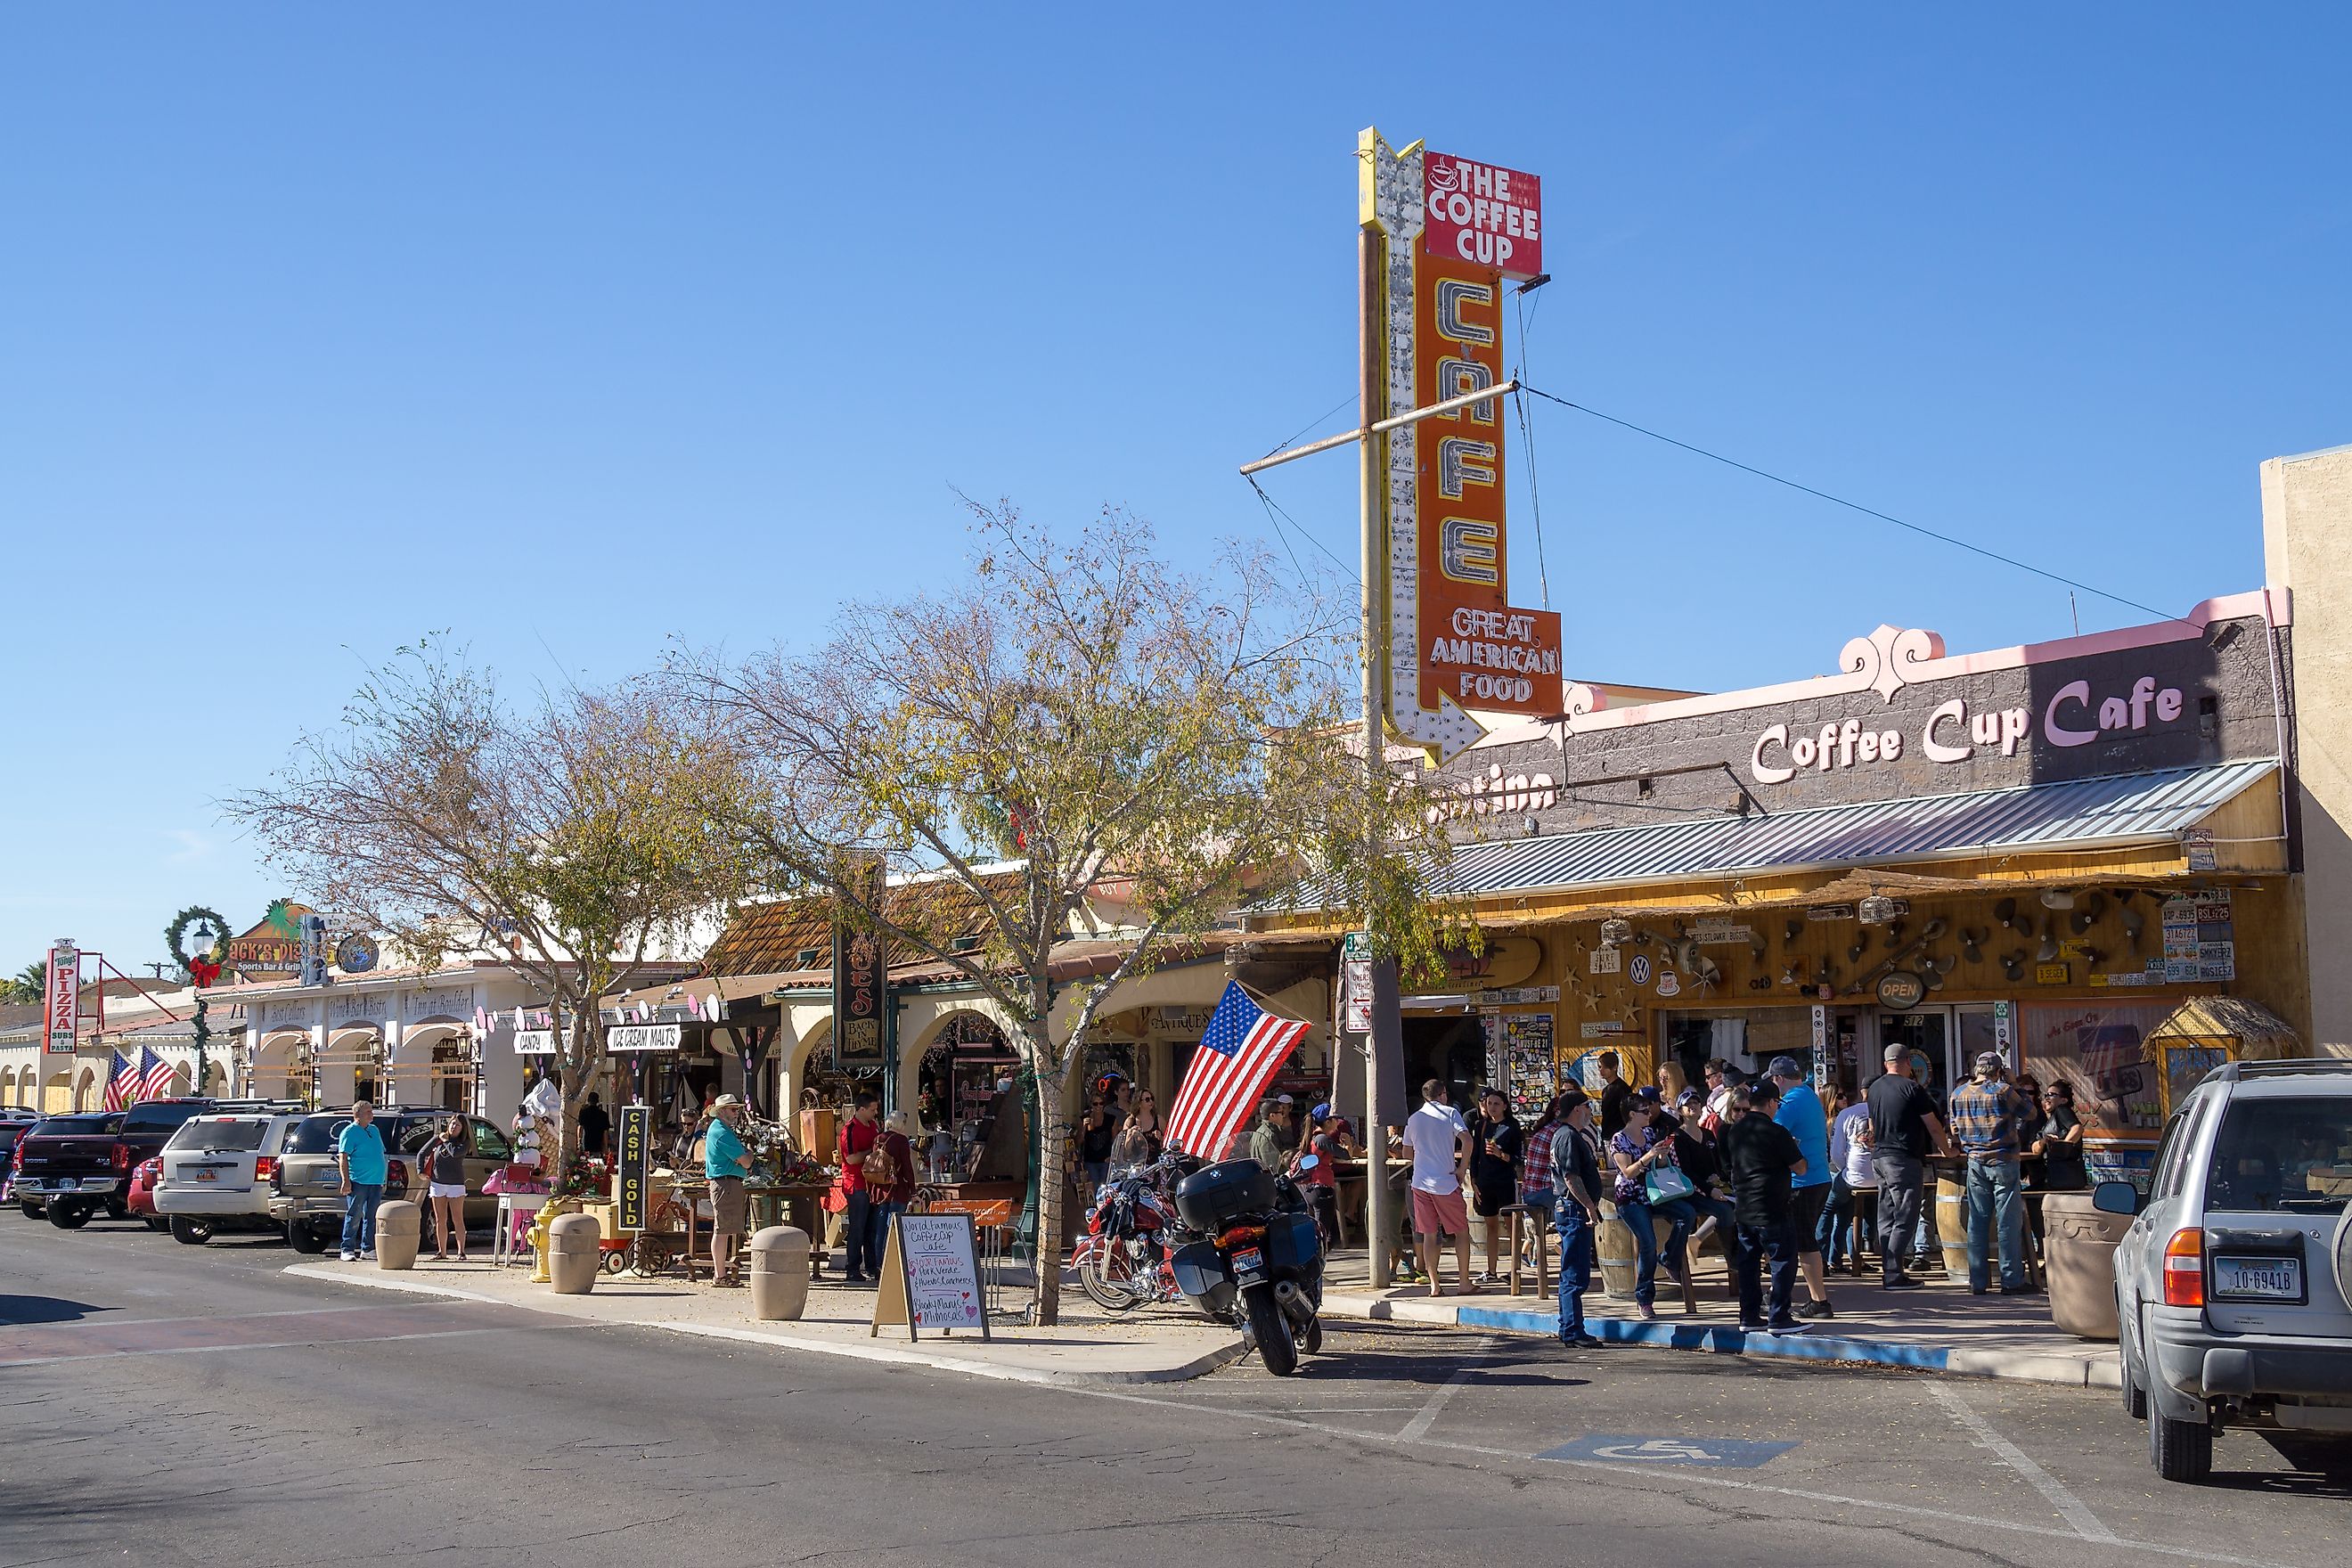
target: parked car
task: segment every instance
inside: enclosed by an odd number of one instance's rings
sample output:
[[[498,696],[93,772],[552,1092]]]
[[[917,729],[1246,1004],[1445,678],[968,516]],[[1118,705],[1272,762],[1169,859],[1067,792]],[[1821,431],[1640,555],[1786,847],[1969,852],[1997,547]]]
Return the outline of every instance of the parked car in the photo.
[[[0,1107],[0,1205],[10,1200],[15,1173],[15,1159],[16,1147],[23,1135],[41,1119],[37,1113],[23,1107]]]
[[[306,1119],[292,1110],[202,1113],[184,1122],[163,1147],[153,1205],[176,1241],[201,1246],[222,1228],[282,1228],[270,1214],[277,1162],[288,1135]]]
[[[127,1197],[131,1173],[139,1163],[160,1153],[163,1145],[185,1120],[213,1107],[213,1101],[198,1099],[143,1100],[126,1110],[74,1113],[45,1118],[19,1141],[22,1158],[15,1193],[27,1213],[45,1212],[52,1224],[63,1228],[79,1228],[101,1209],[117,1220],[130,1217]]]
[[[287,1137],[276,1168],[269,1211],[298,1252],[318,1253],[340,1235],[343,1214],[337,1163],[336,1138],[352,1119],[347,1111],[316,1113],[302,1119]],[[374,1116],[392,1160],[385,1194],[421,1201],[425,1184],[420,1154],[453,1112],[406,1108],[385,1108]],[[480,1192],[483,1183],[508,1162],[511,1148],[505,1133],[485,1119],[466,1117],[473,1150],[466,1167],[469,1196],[465,1206],[468,1226],[488,1226],[495,1217],[496,1197]]]
[[[126,1198],[126,1207],[131,1216],[142,1219],[151,1229],[167,1230],[169,1222],[156,1214],[154,1188],[160,1176],[163,1162],[159,1157],[143,1162],[134,1169]]]
[[[2210,1072],[2178,1106],[2165,1130],[2146,1194],[2129,1183],[2102,1183],[2093,1199],[2102,1211],[2135,1215],[2115,1256],[2124,1400],[2130,1414],[2147,1420],[2151,1460],[2166,1479],[2198,1483],[2210,1475],[2214,1434],[2230,1426],[2258,1430],[2297,1468],[2338,1468],[2352,1463],[2352,1060],[2229,1063]]]

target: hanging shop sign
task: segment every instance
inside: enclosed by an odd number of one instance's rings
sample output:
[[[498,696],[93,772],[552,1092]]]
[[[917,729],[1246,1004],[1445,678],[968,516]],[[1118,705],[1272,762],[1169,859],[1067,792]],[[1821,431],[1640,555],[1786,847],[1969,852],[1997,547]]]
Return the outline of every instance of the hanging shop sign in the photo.
[[[1385,703],[1390,726],[1444,763],[1486,732],[1472,710],[1548,716],[1563,711],[1559,615],[1512,606],[1507,591],[1504,416],[1497,398],[1396,426],[1385,434],[1387,486],[1377,497],[1388,574]],[[1502,382],[1502,300],[1506,278],[1531,278],[1541,267],[1540,183],[1531,176],[1447,154],[1391,151],[1373,130],[1363,132],[1360,221],[1382,237],[1366,309],[1385,333],[1385,417],[1396,417]]]
[[[622,1108],[619,1138],[619,1165],[614,1194],[618,1205],[617,1226],[625,1232],[641,1229],[645,1226],[646,1196],[651,1142],[651,1107],[638,1102]]]
[[[833,935],[832,969],[835,1059],[836,1069],[879,1068],[886,1061],[887,956],[882,934],[854,921],[837,910]],[[887,870],[879,856],[862,858],[847,868],[844,877],[857,879],[857,900],[870,908],[880,901]]]
[[[673,1052],[681,1048],[682,1026],[675,1024],[660,1025],[632,1025],[609,1027],[606,1032],[607,1050],[613,1052]]]
[[[366,973],[375,967],[379,958],[379,951],[375,939],[365,934],[355,933],[343,937],[337,944],[334,951],[335,964],[344,973],[354,974]]]
[[[80,1023],[79,1002],[79,951],[70,941],[60,939],[49,951],[45,982],[46,1053],[70,1055],[74,1053]]]

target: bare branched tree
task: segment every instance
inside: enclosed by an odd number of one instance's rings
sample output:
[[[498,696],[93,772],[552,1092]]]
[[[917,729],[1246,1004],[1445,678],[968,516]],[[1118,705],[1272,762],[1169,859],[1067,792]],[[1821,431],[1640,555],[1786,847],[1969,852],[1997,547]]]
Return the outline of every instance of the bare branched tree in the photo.
[[[580,1110],[607,1057],[598,999],[643,973],[649,956],[742,892],[740,841],[697,806],[740,797],[733,753],[709,731],[706,706],[677,704],[666,684],[640,679],[601,690],[543,692],[520,710],[503,700],[490,673],[467,664],[465,654],[428,639],[371,672],[332,731],[304,735],[272,784],[225,802],[224,816],[252,832],[268,862],[287,873],[317,908],[421,954],[482,941],[561,1017],[555,1057],[565,1090],[554,1170],[570,1173]]]
[[[849,607],[821,648],[732,662],[688,658],[677,673],[727,726],[758,781],[757,809],[737,823],[776,889],[828,890],[854,920],[957,972],[1011,1021],[1013,1048],[1035,1080],[1041,1168],[1055,1173],[1067,1134],[1063,1091],[1102,999],[1179,944],[1221,923],[1273,883],[1313,874],[1334,922],[1374,912],[1410,964],[1436,952],[1447,910],[1423,898],[1445,848],[1417,781],[1408,773],[1371,787],[1347,742],[1353,644],[1305,599],[1284,595],[1265,558],[1234,558],[1214,584],[1174,572],[1155,557],[1150,528],[1114,510],[1069,540],[1057,540],[1004,507],[973,507],[980,549],[970,581],[946,594]],[[1125,944],[1114,969],[1084,980],[1055,975],[1055,949],[1077,936],[1113,936]],[[1038,1256],[1058,1258],[1064,1226],[1060,1181],[1045,1179],[1038,1196]],[[894,875],[878,896],[842,872],[850,857],[881,856]],[[1060,1271],[1040,1268],[1037,1321],[1055,1321]],[[975,908],[990,935],[978,948],[963,941]]]

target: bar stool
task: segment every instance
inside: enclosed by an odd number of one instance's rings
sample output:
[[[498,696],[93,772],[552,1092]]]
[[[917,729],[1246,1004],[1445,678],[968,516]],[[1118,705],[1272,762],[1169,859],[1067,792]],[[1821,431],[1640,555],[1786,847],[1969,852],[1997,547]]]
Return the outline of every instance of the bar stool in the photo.
[[[1538,1296],[1549,1299],[1551,1293],[1549,1279],[1549,1239],[1551,1228],[1547,1215],[1515,1203],[1500,1211],[1508,1220],[1510,1268],[1508,1279],[1508,1293],[1515,1297],[1524,1294],[1521,1287],[1522,1256],[1527,1241],[1534,1242]]]

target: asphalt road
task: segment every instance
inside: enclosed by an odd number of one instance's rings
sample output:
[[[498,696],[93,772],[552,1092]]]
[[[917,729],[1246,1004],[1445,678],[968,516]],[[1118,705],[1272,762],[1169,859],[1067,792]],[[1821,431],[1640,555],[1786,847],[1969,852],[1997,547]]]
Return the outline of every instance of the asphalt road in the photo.
[[[0,1230],[0,1564],[300,1564],[383,1561],[586,1565],[758,1563],[1153,1565],[1465,1563],[2055,1564],[2241,1562],[2336,1568],[2352,1557],[2352,1486],[2289,1473],[2257,1437],[2224,1438],[2221,1484],[2192,1491],[2157,1481],[2114,1395],[1626,1349],[1569,1353],[1545,1343],[1396,1326],[1337,1331],[1303,1376],[1274,1381],[1252,1362],[1191,1384],[1115,1392],[1034,1387],[595,1325],[474,1303],[434,1301],[281,1276],[286,1248],[239,1238],[196,1249],[107,1221],[63,1233],[9,1210]]]

